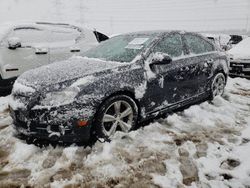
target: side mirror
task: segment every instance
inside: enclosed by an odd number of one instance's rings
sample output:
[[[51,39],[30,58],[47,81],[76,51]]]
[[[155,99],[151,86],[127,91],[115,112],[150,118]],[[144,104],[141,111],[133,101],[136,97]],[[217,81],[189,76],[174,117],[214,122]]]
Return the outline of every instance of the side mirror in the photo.
[[[168,54],[160,52],[157,52],[153,54],[152,60],[150,65],[163,65],[170,64],[172,61],[172,59]]]
[[[14,50],[21,47],[21,40],[20,39],[16,37],[11,37],[13,38],[9,38],[8,41],[8,47],[9,49]]]

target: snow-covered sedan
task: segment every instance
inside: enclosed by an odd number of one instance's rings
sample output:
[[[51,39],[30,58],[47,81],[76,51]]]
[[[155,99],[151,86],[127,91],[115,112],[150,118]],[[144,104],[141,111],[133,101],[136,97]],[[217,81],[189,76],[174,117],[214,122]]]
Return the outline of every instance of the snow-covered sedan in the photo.
[[[105,35],[96,31],[85,28],[67,24],[60,24],[52,23],[39,22],[35,23],[1,24],[0,26],[0,94],[11,89],[13,83],[17,76],[28,70],[57,61],[66,60],[71,56],[85,51],[98,44],[102,40],[108,39]]]
[[[228,52],[230,57],[230,64],[229,68],[230,70],[230,76],[238,76],[243,77],[250,78],[250,37],[244,39],[243,40],[230,50]]]
[[[212,42],[198,34],[186,32],[170,31],[154,31],[150,32],[139,32],[126,34],[114,37],[85,52],[84,57],[74,57],[66,61],[59,62],[26,72],[18,78],[14,85],[10,102],[10,109],[17,131],[22,134],[50,140],[59,140],[73,142],[86,141],[93,136],[109,138],[117,131],[126,132],[135,128],[137,123],[178,108],[187,105],[223,94],[228,72],[228,64],[226,54],[216,49]]]

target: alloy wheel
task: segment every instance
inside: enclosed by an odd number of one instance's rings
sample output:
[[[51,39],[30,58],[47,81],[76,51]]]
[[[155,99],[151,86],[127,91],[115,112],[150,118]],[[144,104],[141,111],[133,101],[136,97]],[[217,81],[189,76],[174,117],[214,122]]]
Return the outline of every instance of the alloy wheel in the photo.
[[[105,110],[102,121],[103,133],[107,136],[109,137],[114,135],[114,133],[118,130],[125,132],[127,132],[132,128],[133,118],[134,118],[133,109],[131,105],[127,102],[123,100],[119,100],[114,102]]]
[[[225,76],[221,73],[220,73],[216,75],[213,81],[212,85],[212,89],[213,97],[220,96],[224,93],[225,83]]]

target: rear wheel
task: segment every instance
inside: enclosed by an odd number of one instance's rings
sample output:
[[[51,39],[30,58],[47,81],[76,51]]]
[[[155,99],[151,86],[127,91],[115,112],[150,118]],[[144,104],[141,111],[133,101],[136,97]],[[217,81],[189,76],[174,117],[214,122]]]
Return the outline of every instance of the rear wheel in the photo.
[[[115,134],[116,131],[128,132],[133,129],[135,128],[137,121],[138,113],[138,109],[136,104],[132,98],[125,95],[119,95],[111,97],[104,102],[99,109],[96,115],[94,128],[94,132],[95,132],[97,137],[103,138],[107,138],[107,139],[111,137]]]
[[[226,83],[226,79],[223,73],[219,73],[215,75],[212,82],[211,87],[211,97],[212,99],[216,97],[216,96],[220,96],[223,95]]]

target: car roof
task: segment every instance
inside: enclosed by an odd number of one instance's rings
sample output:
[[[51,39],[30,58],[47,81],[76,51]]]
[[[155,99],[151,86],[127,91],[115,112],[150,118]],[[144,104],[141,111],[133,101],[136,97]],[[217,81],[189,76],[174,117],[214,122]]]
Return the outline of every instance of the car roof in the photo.
[[[11,29],[11,28],[22,27],[22,26],[27,27],[27,26],[34,27],[39,27],[47,26],[45,27],[53,26],[73,28],[83,30],[89,30],[94,31],[94,29],[92,29],[86,26],[84,26],[77,24],[64,23],[56,22],[44,22],[40,21],[38,22],[24,21],[21,21],[17,22],[5,22],[0,24],[0,26]]]
[[[182,31],[168,30],[149,30],[145,31],[140,31],[132,32],[121,34],[122,35],[159,35],[172,32],[180,32]]]
[[[186,34],[184,33],[198,35],[204,38],[205,38],[204,36],[197,32],[188,31],[178,30],[149,30],[147,31],[140,31],[125,33],[117,35],[114,35],[115,38],[115,36],[126,35],[153,35],[158,36],[170,33],[177,32],[175,33]]]

